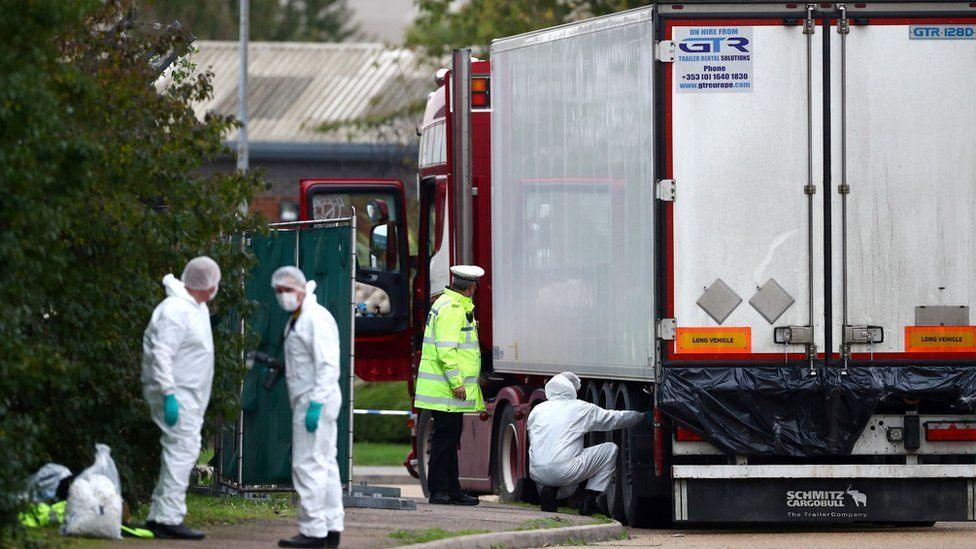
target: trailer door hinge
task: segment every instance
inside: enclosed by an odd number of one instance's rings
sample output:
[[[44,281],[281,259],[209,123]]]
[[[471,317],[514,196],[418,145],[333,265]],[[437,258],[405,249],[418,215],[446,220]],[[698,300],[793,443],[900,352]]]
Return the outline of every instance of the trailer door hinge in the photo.
[[[666,318],[658,320],[656,330],[658,338],[667,341],[672,341],[676,339],[676,320],[673,318]]]
[[[666,63],[670,63],[674,62],[675,56],[675,42],[672,40],[664,40],[662,41],[658,41],[655,45],[655,56],[658,61]]]
[[[657,181],[656,190],[656,198],[664,202],[674,202],[676,197],[676,187],[674,179],[662,179]]]

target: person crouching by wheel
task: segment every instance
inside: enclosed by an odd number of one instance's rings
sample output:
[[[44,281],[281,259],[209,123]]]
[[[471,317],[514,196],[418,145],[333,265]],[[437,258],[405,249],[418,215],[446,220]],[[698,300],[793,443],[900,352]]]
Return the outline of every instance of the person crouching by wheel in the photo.
[[[307,280],[297,267],[286,266],[279,269],[271,277],[280,307],[291,313],[286,325],[284,342],[285,374],[292,413],[292,481],[300,499],[298,511],[299,535],[278,541],[280,547],[318,548],[339,546],[340,533],[344,528],[344,510],[342,504],[342,488],[337,459],[337,421],[343,398],[339,384],[340,366],[339,332],[336,322],[328,310],[317,302],[315,294],[316,282]]]
[[[479,412],[485,409],[479,382],[481,359],[477,326],[473,313],[474,307],[473,299],[479,279],[486,273],[480,266],[452,266],[452,283],[432,305],[425,328],[421,358],[415,388],[415,408],[430,410],[434,423],[426,475],[430,503],[469,506],[478,504],[479,500],[462,492],[459,481],[458,453],[464,412]]]

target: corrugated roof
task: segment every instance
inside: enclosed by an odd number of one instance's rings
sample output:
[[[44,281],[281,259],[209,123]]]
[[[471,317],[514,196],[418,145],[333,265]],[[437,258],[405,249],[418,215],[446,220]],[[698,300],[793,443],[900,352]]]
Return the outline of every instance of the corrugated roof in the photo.
[[[422,102],[433,87],[432,69],[420,65],[418,56],[406,49],[391,49],[381,44],[363,43],[321,43],[253,42],[249,45],[248,132],[250,141],[310,142],[413,143],[416,139],[415,128],[421,116],[419,112],[404,116],[411,103]],[[213,71],[213,98],[193,106],[201,119],[207,111],[237,115],[238,43],[226,41],[198,41],[194,45],[198,50],[189,57],[199,71]],[[167,75],[158,85],[165,87]],[[373,124],[362,124],[371,119]]]

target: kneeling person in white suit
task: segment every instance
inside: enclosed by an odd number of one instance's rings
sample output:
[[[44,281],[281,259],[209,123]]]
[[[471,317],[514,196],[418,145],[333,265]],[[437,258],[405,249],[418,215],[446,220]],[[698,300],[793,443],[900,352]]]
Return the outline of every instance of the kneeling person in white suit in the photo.
[[[297,267],[281,267],[271,277],[280,307],[292,313],[286,325],[284,345],[285,375],[293,417],[292,452],[292,481],[300,499],[298,512],[299,534],[293,538],[280,540],[279,547],[338,547],[341,532],[344,526],[344,511],[342,505],[342,488],[337,460],[337,420],[343,399],[339,384],[339,336],[336,322],[328,310],[317,302],[314,292],[316,285],[314,281],[307,282],[303,273]]]
[[[615,460],[618,449],[615,443],[607,442],[584,449],[583,434],[593,431],[609,431],[638,425],[644,418],[644,414],[634,411],[617,411],[607,410],[577,398],[580,382],[578,376],[568,371],[551,378],[545,387],[547,401],[536,406],[528,416],[529,456],[529,476],[541,486],[540,494],[543,511],[556,512],[556,500],[568,497],[574,493],[579,483],[587,481],[586,496],[580,506],[580,515],[592,515],[596,509],[598,496],[606,490],[615,470]]]

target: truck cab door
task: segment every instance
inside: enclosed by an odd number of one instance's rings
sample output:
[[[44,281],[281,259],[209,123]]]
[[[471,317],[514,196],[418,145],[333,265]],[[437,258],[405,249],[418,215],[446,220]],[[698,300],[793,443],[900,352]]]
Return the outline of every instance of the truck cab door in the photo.
[[[346,217],[355,212],[357,237],[356,250],[356,280],[354,289],[356,348],[355,374],[364,380],[373,381],[407,380],[411,375],[411,364],[413,355],[410,292],[411,264],[406,219],[406,203],[403,183],[398,180],[306,179],[301,181],[301,219],[324,220]]]

